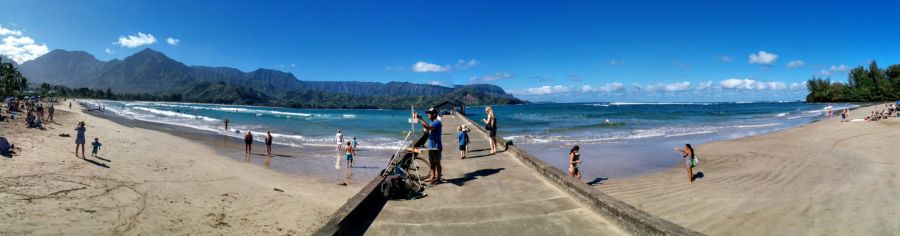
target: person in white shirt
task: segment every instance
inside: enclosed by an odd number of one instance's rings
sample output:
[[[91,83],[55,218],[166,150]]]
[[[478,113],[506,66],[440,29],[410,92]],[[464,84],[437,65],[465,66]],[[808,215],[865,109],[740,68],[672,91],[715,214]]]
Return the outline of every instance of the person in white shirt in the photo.
[[[335,135],[335,140],[337,144],[337,150],[340,151],[342,150],[342,145],[344,138],[343,140],[343,135],[341,131],[342,130],[338,130],[336,136]]]

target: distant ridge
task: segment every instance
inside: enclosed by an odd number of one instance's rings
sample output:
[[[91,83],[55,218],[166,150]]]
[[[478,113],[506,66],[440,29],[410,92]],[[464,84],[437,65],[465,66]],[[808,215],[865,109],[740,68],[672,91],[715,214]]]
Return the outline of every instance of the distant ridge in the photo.
[[[525,102],[507,93],[496,85],[481,84],[450,87],[402,82],[379,83],[375,82],[340,81],[300,81],[292,73],[262,68],[248,72],[229,67],[188,66],[157,51],[147,48],[121,60],[101,61],[89,53],[82,51],[55,50],[19,66],[22,73],[33,84],[45,83],[73,88],[86,88],[100,90],[108,89],[120,94],[178,95],[166,97],[176,98],[180,101],[303,107],[342,108],[402,108],[411,105],[426,105],[446,100],[458,101],[470,105],[503,104],[519,104]]]

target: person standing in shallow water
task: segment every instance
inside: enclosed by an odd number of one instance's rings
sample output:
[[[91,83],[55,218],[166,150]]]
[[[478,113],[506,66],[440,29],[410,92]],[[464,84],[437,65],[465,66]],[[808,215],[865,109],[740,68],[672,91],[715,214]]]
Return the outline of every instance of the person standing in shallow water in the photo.
[[[578,165],[582,162],[580,159],[580,152],[579,154],[580,147],[576,144],[571,150],[570,148],[569,157],[569,165],[570,163],[569,170],[570,176],[577,178],[579,180],[581,180],[581,174],[579,168],[578,170]]]
[[[228,126],[230,122],[229,119],[224,119],[224,128],[227,133],[228,130]]]
[[[685,144],[685,147],[681,149],[676,149],[676,151],[678,151],[682,153],[682,157],[686,165],[687,171],[689,175],[689,183],[692,183],[694,180],[693,170],[692,169],[694,166],[695,157],[694,150],[690,144]]]
[[[343,140],[343,135],[341,131],[342,130],[337,130],[337,132],[335,136],[335,140],[337,144],[337,150],[339,153],[342,149]]]
[[[267,130],[266,133],[265,143],[266,147],[266,154],[267,156],[271,155],[272,138],[273,138],[269,130]]]
[[[245,152],[248,157],[251,153],[251,149],[253,140],[253,136],[250,130],[245,134],[244,138],[245,144]]]
[[[78,156],[78,151],[80,146],[81,150],[81,157],[85,159],[85,141],[86,143],[85,136],[85,130],[86,132],[85,123],[82,121],[78,123],[78,127],[74,130],[77,132],[76,136],[75,145],[76,143],[76,148],[75,153],[77,158]]]

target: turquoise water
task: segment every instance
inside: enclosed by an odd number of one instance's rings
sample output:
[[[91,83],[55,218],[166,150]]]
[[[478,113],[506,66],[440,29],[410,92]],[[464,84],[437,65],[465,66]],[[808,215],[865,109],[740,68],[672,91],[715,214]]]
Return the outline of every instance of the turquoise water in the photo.
[[[841,109],[857,107],[853,104],[809,104],[801,102],[701,103],[629,103],[605,102],[598,103],[536,104],[500,106],[493,107],[498,118],[499,135],[563,170],[567,169],[566,152],[573,145],[582,145],[582,157],[585,162],[583,171],[587,177],[618,177],[639,174],[673,166],[680,163],[671,148],[686,143],[698,143],[760,134],[797,126],[827,117],[826,107],[832,107],[837,115]],[[249,106],[156,102],[88,101],[124,118],[190,128],[238,138],[243,137],[240,132],[251,131],[256,134],[271,130],[276,143],[304,150],[311,159],[299,159],[308,170],[324,170],[336,165],[334,159],[316,157],[333,156],[334,137],[337,130],[341,130],[346,140],[357,136],[362,150],[383,150],[372,153],[369,162],[374,170],[389,157],[390,150],[397,148],[411,127],[409,120],[410,110],[301,109]],[[484,118],[484,107],[466,107],[473,120]],[[230,131],[224,131],[224,119],[230,119]],[[256,140],[262,141],[264,135],[255,135]]]

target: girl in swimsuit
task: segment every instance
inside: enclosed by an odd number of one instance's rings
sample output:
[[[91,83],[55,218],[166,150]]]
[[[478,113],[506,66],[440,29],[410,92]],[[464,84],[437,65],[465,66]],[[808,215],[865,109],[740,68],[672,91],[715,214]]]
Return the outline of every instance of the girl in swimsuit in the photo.
[[[684,159],[687,169],[688,175],[689,173],[689,183],[692,183],[694,180],[693,169],[692,171],[693,164],[693,160],[695,157],[694,151],[691,145],[686,143],[684,149],[675,149],[683,154],[682,158]]]
[[[576,145],[570,150],[569,157],[569,163],[570,165],[569,170],[570,176],[577,178],[579,180],[581,180],[581,174],[578,168],[578,164],[579,164],[583,161],[580,161],[580,155],[579,151],[580,147]]]

